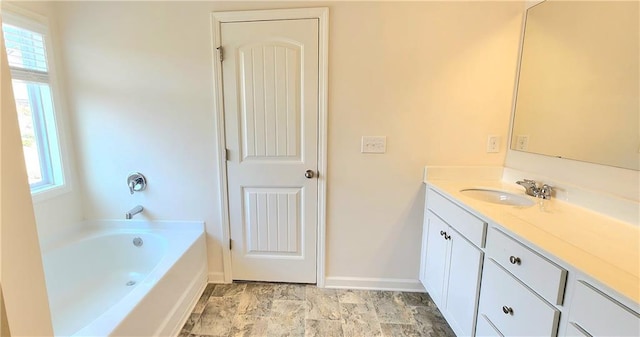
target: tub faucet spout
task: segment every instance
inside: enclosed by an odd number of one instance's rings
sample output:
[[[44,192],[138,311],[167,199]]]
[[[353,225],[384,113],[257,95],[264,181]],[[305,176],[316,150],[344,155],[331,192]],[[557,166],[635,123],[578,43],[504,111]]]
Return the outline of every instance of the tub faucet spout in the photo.
[[[137,205],[129,211],[130,212],[125,213],[125,218],[128,219],[132,219],[133,216],[139,213],[142,213],[144,209],[143,206],[139,205]]]

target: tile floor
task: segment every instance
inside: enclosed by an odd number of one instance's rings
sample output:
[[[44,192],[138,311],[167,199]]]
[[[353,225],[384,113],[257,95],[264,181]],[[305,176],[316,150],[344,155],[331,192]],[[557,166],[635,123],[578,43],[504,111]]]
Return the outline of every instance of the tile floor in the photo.
[[[231,284],[208,285],[183,328],[179,337],[238,336],[310,336],[327,337],[342,336],[346,337],[407,336],[454,337],[454,334],[429,296],[424,293],[390,292],[380,291],[320,289],[312,285],[269,283],[240,282]]]

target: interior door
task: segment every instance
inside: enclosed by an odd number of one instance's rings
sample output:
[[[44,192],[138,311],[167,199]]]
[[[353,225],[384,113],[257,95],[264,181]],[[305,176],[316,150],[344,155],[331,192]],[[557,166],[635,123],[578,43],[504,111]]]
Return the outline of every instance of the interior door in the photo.
[[[316,256],[318,197],[317,165],[318,145],[318,25],[318,19],[295,20],[258,21],[221,23],[221,33],[225,128],[227,151],[227,169],[233,279],[307,283],[316,283]]]

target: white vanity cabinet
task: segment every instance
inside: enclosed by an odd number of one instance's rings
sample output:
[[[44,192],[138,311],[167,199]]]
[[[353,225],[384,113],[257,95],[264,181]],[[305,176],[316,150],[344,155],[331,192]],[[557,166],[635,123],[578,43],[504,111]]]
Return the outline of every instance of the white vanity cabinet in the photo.
[[[565,262],[566,258],[539,248],[526,234],[541,235],[539,230],[528,231],[524,221],[493,206],[485,208],[479,203],[468,207],[455,195],[462,188],[452,183],[454,187],[442,189],[437,185],[427,187],[422,249],[420,279],[447,321],[458,336],[579,336],[586,337],[609,336],[640,336],[640,305],[606,286],[572,264]],[[571,250],[572,254],[592,254],[587,251]],[[564,254],[571,246],[566,245],[558,252]],[[481,219],[486,209],[489,221]],[[506,208],[507,212],[520,212]],[[451,186],[444,181],[443,186]],[[571,220],[563,217],[562,221]]]
[[[423,272],[421,276],[421,281],[441,311],[456,334],[460,336],[469,336],[474,333],[480,277],[483,253],[479,247],[483,242],[486,224],[435,192],[428,189],[427,195],[428,205],[425,213],[424,230]],[[463,233],[468,233],[472,240],[477,242],[471,242]]]

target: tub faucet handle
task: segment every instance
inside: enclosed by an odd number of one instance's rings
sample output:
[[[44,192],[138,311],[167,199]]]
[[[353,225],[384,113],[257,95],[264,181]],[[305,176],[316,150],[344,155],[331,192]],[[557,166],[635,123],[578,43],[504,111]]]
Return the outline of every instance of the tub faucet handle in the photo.
[[[146,188],[147,182],[145,176],[138,172],[133,172],[128,175],[127,180],[127,184],[129,188],[130,194],[133,195],[135,191],[136,192],[142,191]]]

